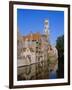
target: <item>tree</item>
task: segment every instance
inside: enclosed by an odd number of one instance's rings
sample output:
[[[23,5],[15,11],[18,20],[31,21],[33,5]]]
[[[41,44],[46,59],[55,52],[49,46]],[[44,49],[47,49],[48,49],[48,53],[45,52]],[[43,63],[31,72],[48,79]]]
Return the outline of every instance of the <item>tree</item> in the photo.
[[[56,47],[58,51],[59,57],[62,57],[64,53],[64,35],[63,35],[59,37],[58,36],[56,43]]]
[[[56,47],[58,51],[58,76],[59,78],[63,78],[64,76],[64,35],[60,36],[59,36],[56,41]]]

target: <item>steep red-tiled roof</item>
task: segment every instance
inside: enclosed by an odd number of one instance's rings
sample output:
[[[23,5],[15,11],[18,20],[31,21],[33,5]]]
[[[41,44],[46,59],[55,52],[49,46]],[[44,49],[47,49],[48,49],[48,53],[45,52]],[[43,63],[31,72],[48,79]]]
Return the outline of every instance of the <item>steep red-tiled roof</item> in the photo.
[[[23,37],[24,42],[26,39],[29,40],[40,40],[41,39],[41,35],[38,33],[33,33],[35,34],[30,34],[26,36],[23,36]]]

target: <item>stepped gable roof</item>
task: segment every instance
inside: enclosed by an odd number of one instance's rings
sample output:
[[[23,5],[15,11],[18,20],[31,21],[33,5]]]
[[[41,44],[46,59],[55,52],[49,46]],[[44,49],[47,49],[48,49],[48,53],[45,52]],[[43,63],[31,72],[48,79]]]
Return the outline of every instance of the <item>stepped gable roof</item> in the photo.
[[[34,52],[34,49],[31,47],[28,48],[31,52]],[[23,47],[24,52],[25,52],[27,48],[24,48]]]

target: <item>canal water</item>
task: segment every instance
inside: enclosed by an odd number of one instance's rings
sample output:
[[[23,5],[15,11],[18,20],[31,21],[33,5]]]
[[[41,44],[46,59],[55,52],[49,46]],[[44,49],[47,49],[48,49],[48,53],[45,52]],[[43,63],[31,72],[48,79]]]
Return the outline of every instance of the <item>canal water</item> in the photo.
[[[57,72],[55,71],[51,71],[49,74],[49,79],[56,79],[57,77]]]

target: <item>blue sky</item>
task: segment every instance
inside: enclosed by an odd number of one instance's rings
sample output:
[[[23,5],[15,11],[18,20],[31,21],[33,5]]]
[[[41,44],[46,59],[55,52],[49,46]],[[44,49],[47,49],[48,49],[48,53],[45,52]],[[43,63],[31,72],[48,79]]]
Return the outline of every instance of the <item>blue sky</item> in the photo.
[[[44,20],[47,19],[49,20],[50,26],[50,41],[52,45],[55,45],[56,44],[56,40],[58,36],[60,36],[64,34],[64,12],[62,11],[54,11],[50,10],[52,11],[48,10],[38,10],[24,9],[17,9],[17,25],[18,29],[21,34],[22,35],[26,35],[30,33],[31,31],[33,33],[38,32],[43,33],[44,31]]]

